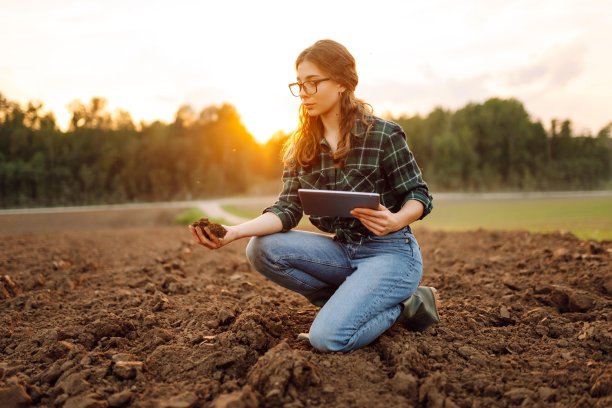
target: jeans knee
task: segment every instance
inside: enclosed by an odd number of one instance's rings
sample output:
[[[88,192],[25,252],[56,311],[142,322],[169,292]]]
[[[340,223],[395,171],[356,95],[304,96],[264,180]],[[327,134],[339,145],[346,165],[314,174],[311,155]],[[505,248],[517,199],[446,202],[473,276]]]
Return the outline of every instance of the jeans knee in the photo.
[[[252,237],[249,241],[246,248],[246,257],[255,270],[267,276],[276,268],[275,262],[273,260],[275,257],[272,252],[275,247],[273,243],[274,240],[269,237],[271,236],[259,236],[257,237]]]
[[[335,352],[348,351],[350,350],[348,338],[344,342],[337,330],[329,325],[317,324],[316,319],[312,325],[309,332],[309,337],[311,345],[317,350],[321,352]]]
[[[246,256],[249,262],[254,266],[255,266],[255,262],[254,261],[260,257],[261,250],[261,246],[259,243],[259,237],[251,237],[246,247]]]
[[[268,258],[270,251],[270,245],[267,244],[267,241],[270,241],[268,236],[255,236],[250,239],[247,245],[246,250],[246,254],[247,258],[251,264],[255,265]]]

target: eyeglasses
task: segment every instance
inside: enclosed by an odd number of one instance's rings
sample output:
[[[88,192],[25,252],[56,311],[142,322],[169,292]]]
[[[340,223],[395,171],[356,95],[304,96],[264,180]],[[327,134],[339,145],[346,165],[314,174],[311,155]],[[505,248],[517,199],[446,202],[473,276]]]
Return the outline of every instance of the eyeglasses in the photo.
[[[313,95],[317,93],[317,88],[318,84],[324,81],[330,80],[330,78],[323,78],[321,79],[311,80],[300,83],[299,82],[288,84],[289,88],[293,96],[299,97],[302,89],[305,91],[306,95]]]

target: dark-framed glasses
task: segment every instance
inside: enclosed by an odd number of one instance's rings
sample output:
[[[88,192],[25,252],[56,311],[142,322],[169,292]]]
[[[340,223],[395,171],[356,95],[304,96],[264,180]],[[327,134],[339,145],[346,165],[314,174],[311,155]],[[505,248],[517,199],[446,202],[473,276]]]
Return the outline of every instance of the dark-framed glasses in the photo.
[[[306,81],[302,83],[296,82],[297,83],[292,83],[288,85],[291,92],[294,97],[299,97],[302,88],[307,95],[313,95],[317,93],[317,87],[319,83],[329,80],[331,78],[320,78],[322,79],[310,80]]]

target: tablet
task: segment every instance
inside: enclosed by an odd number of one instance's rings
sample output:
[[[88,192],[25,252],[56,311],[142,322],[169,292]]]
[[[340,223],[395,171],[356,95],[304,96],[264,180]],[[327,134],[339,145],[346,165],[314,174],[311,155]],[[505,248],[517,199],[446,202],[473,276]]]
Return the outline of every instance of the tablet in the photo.
[[[330,190],[301,189],[297,189],[302,205],[305,214],[315,216],[353,217],[349,212],[355,208],[366,208],[377,209],[380,201],[380,194],[376,193],[353,192]]]

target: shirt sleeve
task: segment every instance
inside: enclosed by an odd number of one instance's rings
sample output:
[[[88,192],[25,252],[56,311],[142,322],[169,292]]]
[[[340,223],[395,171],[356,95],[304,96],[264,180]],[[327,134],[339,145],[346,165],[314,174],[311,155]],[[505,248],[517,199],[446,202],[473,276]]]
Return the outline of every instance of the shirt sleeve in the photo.
[[[300,188],[300,184],[297,171],[289,169],[285,167],[282,174],[283,188],[278,199],[273,205],[263,210],[263,213],[269,212],[273,213],[279,217],[283,226],[282,232],[288,231],[297,226],[303,215],[303,209],[298,194],[298,189]]]
[[[405,133],[398,125],[389,136],[387,136],[383,142],[383,160],[382,167],[394,191],[398,196],[403,197],[402,206],[409,200],[415,200],[421,202],[424,207],[424,211],[420,219],[422,219],[432,211],[433,207],[433,199],[423,178],[419,167],[414,157],[407,144]]]

